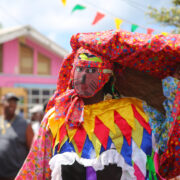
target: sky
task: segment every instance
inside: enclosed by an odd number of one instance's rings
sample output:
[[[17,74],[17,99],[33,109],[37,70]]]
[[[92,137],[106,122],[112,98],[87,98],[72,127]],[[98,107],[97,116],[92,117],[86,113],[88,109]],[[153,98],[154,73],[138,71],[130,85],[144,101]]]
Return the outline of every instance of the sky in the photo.
[[[131,30],[131,25],[134,24],[140,25],[136,32],[146,33],[147,28],[152,28],[155,30],[154,34],[165,32],[172,32],[173,27],[164,26],[158,23],[147,15],[146,14],[148,10],[149,5],[156,8],[167,7],[171,7],[171,0],[67,0],[66,6],[63,6],[61,0],[0,0],[0,22],[4,28],[27,25],[30,25],[38,31],[49,38],[57,43],[57,44],[70,52],[71,50],[70,43],[70,39],[72,35],[80,32],[91,32],[102,31],[106,30],[115,29],[114,17],[119,18],[123,20],[123,23],[121,25],[121,29],[129,31]],[[97,11],[105,14],[105,17],[95,25],[91,24],[95,16]],[[71,13],[72,9],[76,4],[80,4],[86,7],[86,9],[82,11],[78,11]]]

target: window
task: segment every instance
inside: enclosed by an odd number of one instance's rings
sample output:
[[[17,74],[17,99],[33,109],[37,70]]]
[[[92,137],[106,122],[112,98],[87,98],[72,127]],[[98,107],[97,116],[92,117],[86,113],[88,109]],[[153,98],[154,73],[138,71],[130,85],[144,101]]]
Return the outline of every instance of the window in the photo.
[[[35,105],[39,104],[44,105],[44,104],[53,94],[55,90],[56,89],[33,89],[29,88],[28,91],[28,108],[30,108],[34,106]],[[29,116],[30,118],[30,113]]]
[[[2,69],[3,61],[3,46],[4,45],[0,44],[0,72],[2,72],[2,71],[3,67]]]
[[[25,74],[33,74],[33,49],[23,44],[20,44],[20,73]]]
[[[50,75],[50,59],[44,55],[40,53],[38,53],[38,58],[37,73],[40,75]]]

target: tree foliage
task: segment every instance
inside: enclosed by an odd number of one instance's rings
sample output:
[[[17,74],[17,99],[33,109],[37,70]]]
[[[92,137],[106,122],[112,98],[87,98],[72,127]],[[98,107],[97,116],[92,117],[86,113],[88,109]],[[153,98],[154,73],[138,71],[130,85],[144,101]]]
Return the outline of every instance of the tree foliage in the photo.
[[[174,27],[173,33],[180,33],[180,0],[172,0],[172,2],[173,6],[168,8],[165,8],[163,7],[159,10],[155,8],[151,7],[149,7],[149,10],[148,15],[153,18],[157,21],[165,25],[175,26]]]

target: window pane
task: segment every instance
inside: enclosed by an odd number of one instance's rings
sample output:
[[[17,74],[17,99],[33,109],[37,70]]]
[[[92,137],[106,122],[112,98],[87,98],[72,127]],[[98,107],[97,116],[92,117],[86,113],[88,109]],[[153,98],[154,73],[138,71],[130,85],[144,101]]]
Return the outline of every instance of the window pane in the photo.
[[[38,65],[37,70],[39,75],[50,75],[50,59],[44,55],[39,53],[38,56]]]
[[[32,90],[32,95],[39,95],[39,90]]]
[[[43,90],[43,95],[50,95],[50,91],[48,90]]]
[[[36,103],[34,104],[38,103],[39,105],[39,98],[33,98],[32,101],[32,103]]]
[[[20,44],[20,73],[25,74],[32,74],[33,72],[33,52],[32,48],[29,47],[23,44]]]

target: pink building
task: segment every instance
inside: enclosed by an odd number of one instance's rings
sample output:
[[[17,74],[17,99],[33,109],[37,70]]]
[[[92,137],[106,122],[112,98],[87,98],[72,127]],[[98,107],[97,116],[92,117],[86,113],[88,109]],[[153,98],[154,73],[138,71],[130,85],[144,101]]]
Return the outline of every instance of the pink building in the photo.
[[[27,104],[28,108],[35,104],[42,104],[51,95],[56,88],[56,83],[60,66],[63,58],[68,52],[64,49],[49,39],[38,32],[30,26],[24,26],[16,28],[6,29],[0,30],[0,88],[12,89],[18,89],[16,88],[24,89],[27,93]],[[25,105],[23,97],[21,103]]]

